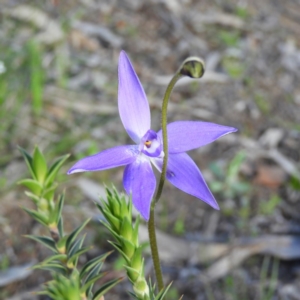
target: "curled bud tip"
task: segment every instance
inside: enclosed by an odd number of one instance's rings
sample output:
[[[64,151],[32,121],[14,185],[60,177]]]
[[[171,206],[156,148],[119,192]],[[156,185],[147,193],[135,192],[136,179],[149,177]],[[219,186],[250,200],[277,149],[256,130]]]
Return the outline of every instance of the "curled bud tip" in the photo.
[[[205,71],[205,65],[203,60],[197,57],[189,57],[183,62],[179,70],[179,74],[193,78],[201,78],[203,75]]]

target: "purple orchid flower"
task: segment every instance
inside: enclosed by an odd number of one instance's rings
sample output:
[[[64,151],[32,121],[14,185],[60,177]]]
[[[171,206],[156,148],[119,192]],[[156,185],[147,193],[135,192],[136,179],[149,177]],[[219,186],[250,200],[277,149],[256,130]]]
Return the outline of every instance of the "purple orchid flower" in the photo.
[[[133,203],[145,220],[149,220],[150,206],[156,187],[156,180],[151,163],[161,172],[164,157],[162,141],[162,131],[156,132],[151,129],[150,111],[148,102],[143,88],[126,54],[123,50],[120,54],[118,71],[119,77],[118,102],[119,113],[123,124],[128,134],[136,144],[119,146],[105,150],[97,154],[81,159],[69,170],[68,174],[90,171],[98,171],[126,165],[123,177],[123,184],[127,194],[131,195]],[[206,122],[192,121],[180,121],[171,123],[167,126],[168,136],[169,154],[166,178],[175,186],[183,191],[200,199],[218,210],[219,206],[207,185],[200,171],[192,159],[185,152],[208,144],[229,133],[238,131],[234,128]]]

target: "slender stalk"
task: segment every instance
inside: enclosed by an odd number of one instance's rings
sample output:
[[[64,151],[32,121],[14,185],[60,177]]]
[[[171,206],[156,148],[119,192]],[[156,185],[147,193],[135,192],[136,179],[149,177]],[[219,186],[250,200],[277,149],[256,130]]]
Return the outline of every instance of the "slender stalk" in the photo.
[[[162,171],[161,174],[158,188],[155,199],[156,204],[159,200],[161,196],[165,180],[166,174],[167,165],[168,157],[167,126],[167,114],[168,102],[172,91],[176,83],[182,76],[179,72],[177,72],[172,79],[168,86],[163,99],[162,110],[161,124],[163,137],[163,150],[164,154]]]
[[[164,154],[162,171],[161,174],[158,189],[154,200],[153,200],[151,205],[150,216],[148,224],[148,231],[151,251],[152,257],[158,289],[160,292],[164,287],[163,278],[161,268],[158,249],[157,244],[155,226],[155,217],[154,212],[155,204],[157,203],[161,196],[165,180],[166,175],[166,171],[168,156],[167,129],[167,111],[168,101],[170,97],[172,90],[177,82],[181,75],[177,72],[169,84],[166,91],[163,99],[162,110],[162,116],[161,123],[162,121],[163,144],[163,148]]]
[[[156,280],[158,288],[160,292],[164,287],[163,279],[160,262],[158,249],[156,237],[155,225],[154,210],[155,202],[153,201],[151,206],[149,222],[148,223],[148,229],[149,239],[152,257],[154,268]]]
[[[162,108],[162,115],[161,120],[163,139],[163,151],[164,153],[163,164],[159,184],[156,195],[151,204],[150,216],[148,224],[148,231],[152,257],[158,289],[160,292],[164,287],[163,278],[161,268],[158,249],[157,244],[155,226],[155,220],[154,209],[156,204],[159,200],[161,196],[166,176],[167,165],[168,159],[168,150],[167,127],[167,114],[168,102],[172,91],[176,83],[180,78],[184,76],[188,76],[194,78],[199,78],[203,76],[204,70],[204,63],[197,58],[194,57],[186,59],[173,77],[169,84],[167,88],[163,99]]]
[[[167,87],[163,100],[162,107],[162,111],[161,124],[163,136],[163,150],[164,152],[163,165],[158,188],[155,199],[155,203],[157,203],[161,196],[166,176],[167,163],[168,159],[168,150],[167,127],[167,114],[168,102],[172,91],[177,81],[182,77],[187,76],[193,78],[199,78],[203,76],[205,69],[204,62],[197,57],[190,57],[185,60],[175,74]]]

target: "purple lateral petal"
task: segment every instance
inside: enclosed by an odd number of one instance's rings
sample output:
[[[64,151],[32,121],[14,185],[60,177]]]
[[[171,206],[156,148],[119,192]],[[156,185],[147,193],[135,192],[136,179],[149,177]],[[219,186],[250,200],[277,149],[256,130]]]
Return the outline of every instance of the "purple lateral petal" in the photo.
[[[133,203],[136,208],[140,213],[145,220],[148,221],[150,212],[151,201],[153,197],[155,191],[156,185],[156,179],[151,166],[150,162],[142,156],[139,156],[134,162],[126,166],[123,177],[123,184],[127,194],[132,195],[132,199]]]
[[[200,171],[193,160],[185,153],[179,153],[177,154],[170,154],[168,160],[167,173],[166,177],[172,184],[183,191],[196,197],[200,199],[208,204],[215,209],[219,210],[219,206],[207,185]],[[157,167],[161,172],[162,164],[162,159],[153,159]]]
[[[116,167],[129,164],[133,162],[136,158],[139,152],[138,150],[138,146],[134,145],[123,145],[125,146],[120,146],[108,149],[94,155],[86,157],[78,161],[66,174],[71,174],[79,172],[92,171],[98,171]]]
[[[149,104],[143,88],[132,66],[130,61],[125,52],[126,51],[121,51],[119,59],[118,73],[119,77],[118,100],[119,111],[120,117],[125,128],[130,137],[138,144],[140,140],[149,129],[151,124]]]
[[[179,153],[188,151],[206,145],[227,134],[232,132],[236,132],[238,130],[236,128],[225,126],[207,122],[193,121],[179,121],[168,124],[167,129],[168,137],[169,153]],[[159,136],[162,137],[162,132],[161,129],[158,133]]]

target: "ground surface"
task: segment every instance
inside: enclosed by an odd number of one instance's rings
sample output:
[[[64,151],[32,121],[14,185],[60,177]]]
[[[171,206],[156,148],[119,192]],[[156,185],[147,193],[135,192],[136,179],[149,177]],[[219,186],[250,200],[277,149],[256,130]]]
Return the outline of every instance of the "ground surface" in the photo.
[[[236,127],[240,132],[225,137],[212,144],[191,152],[217,199],[221,209],[218,213],[198,200],[167,185],[157,209],[157,225],[159,229],[194,249],[194,254],[182,247],[182,256],[177,259],[171,249],[167,249],[169,256],[162,262],[166,282],[173,281],[172,300],[184,294],[184,299],[300,299],[300,183],[299,179],[300,143],[300,2],[295,0],[281,1],[196,1],[191,0],[139,1],[54,0],[42,1],[3,1],[0,5],[0,153],[0,240],[0,299],[34,299],[28,292],[40,289],[43,282],[49,279],[49,273],[26,272],[28,265],[41,260],[48,254],[46,250],[21,236],[42,231],[19,207],[32,205],[15,182],[26,175],[26,168],[15,146],[19,145],[31,151],[37,143],[50,159],[68,153],[72,154],[62,173],[79,158],[116,145],[130,142],[118,116],[117,105],[117,63],[120,49],[126,50],[144,87],[152,109],[152,126],[155,131],[160,127],[160,104],[169,79],[186,56],[197,55],[204,59],[207,67],[205,76],[199,81],[182,81],[174,90],[169,108],[169,120],[201,120]],[[112,182],[122,191],[122,168],[109,171],[69,177],[62,175],[62,188],[67,187],[66,221],[70,229],[93,212],[92,196],[97,197],[93,182],[100,186]],[[102,231],[96,235],[97,222],[89,227],[90,241],[98,241],[91,255],[108,250]],[[106,299],[129,299],[126,290],[131,288],[128,283],[122,283],[107,295]],[[115,268],[109,276],[116,277],[122,272],[116,266],[116,255],[109,262],[107,269]],[[146,258],[147,272],[151,273],[151,259]],[[12,280],[4,282],[9,270],[13,273]],[[23,279],[16,276],[24,273]]]

